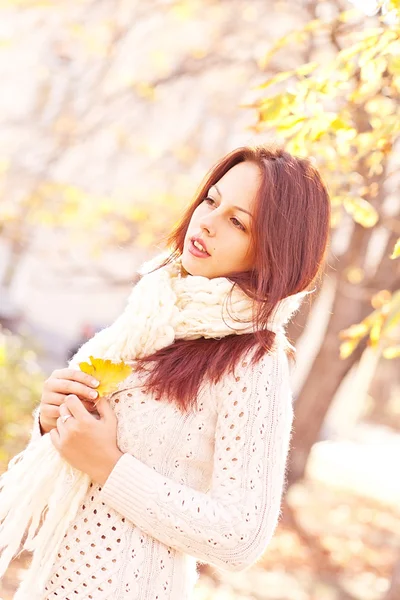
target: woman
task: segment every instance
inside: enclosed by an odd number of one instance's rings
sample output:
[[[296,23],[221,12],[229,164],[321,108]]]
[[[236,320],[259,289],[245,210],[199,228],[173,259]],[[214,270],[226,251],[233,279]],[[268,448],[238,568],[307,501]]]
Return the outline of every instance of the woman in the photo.
[[[89,488],[61,542],[42,596],[43,600],[123,600],[183,600],[189,598],[197,579],[196,560],[233,571],[245,569],[259,559],[271,539],[279,518],[293,419],[288,357],[294,357],[294,349],[285,336],[284,326],[320,273],[328,245],[330,204],[326,188],[312,163],[279,149],[259,146],[238,148],[228,154],[212,168],[178,226],[167,241],[172,251],[150,262],[150,268],[136,286],[134,310],[127,333],[127,309],[113,329],[118,348],[100,332],[78,351],[67,368],[54,371],[45,384],[40,405],[36,410],[31,444],[49,433],[53,445],[64,461],[90,478]],[[95,383],[79,369],[78,362],[96,351],[95,356],[131,358],[132,373],[108,399],[94,400]],[[167,313],[166,326],[154,325],[159,313]],[[137,327],[143,327],[142,335],[151,337],[137,344]],[[95,401],[99,419],[91,414]],[[129,336],[135,332],[135,345]]]

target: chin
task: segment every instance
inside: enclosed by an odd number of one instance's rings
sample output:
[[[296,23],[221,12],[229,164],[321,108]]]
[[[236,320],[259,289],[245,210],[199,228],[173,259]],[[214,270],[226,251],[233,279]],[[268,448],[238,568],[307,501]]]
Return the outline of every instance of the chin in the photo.
[[[192,256],[193,260],[184,253],[182,257],[181,263],[186,272],[190,275],[199,276],[203,276],[208,278],[212,278],[207,273],[205,268],[202,268],[201,259],[197,260]]]

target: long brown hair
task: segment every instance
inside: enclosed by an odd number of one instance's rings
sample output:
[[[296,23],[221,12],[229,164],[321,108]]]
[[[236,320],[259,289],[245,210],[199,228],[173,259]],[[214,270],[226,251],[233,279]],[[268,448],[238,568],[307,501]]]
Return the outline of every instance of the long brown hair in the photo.
[[[330,225],[330,202],[327,190],[319,173],[308,159],[294,156],[282,149],[267,145],[241,146],[232,151],[215,164],[207,174],[178,225],[166,239],[172,254],[157,268],[164,266],[182,254],[185,236],[193,213],[207,195],[208,189],[235,165],[243,161],[252,161],[259,166],[262,176],[260,185],[255,201],[253,228],[251,233],[255,251],[255,263],[251,271],[230,274],[228,279],[238,286],[256,302],[257,309],[255,323],[257,331],[249,334],[229,335],[221,339],[176,340],[173,344],[137,361],[134,370],[148,372],[144,387],[146,392],[155,394],[157,398],[176,402],[183,411],[195,404],[201,383],[207,381],[217,383],[225,373],[232,372],[240,359],[255,347],[251,362],[256,363],[267,352],[272,352],[275,333],[265,328],[270,316],[279,300],[306,289],[320,277],[327,250]],[[293,347],[289,343],[286,349],[288,356],[294,359]],[[145,364],[150,362],[155,363],[149,371]]]

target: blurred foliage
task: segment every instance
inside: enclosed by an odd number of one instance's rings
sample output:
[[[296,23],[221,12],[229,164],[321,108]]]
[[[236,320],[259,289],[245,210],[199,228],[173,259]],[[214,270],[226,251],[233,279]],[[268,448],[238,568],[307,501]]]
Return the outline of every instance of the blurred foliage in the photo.
[[[37,361],[38,357],[38,349],[34,341],[28,335],[20,334],[16,335],[0,325],[0,380],[1,398],[0,421],[0,471],[4,470],[9,460],[27,443],[32,425],[32,411],[40,400],[44,375]]]
[[[384,340],[385,343],[382,352],[383,357],[389,359],[400,357],[400,344],[392,345],[398,338],[397,332],[400,322],[400,289],[393,294],[386,290],[382,290],[371,299],[371,304],[376,307],[374,311],[359,323],[353,325],[349,328],[341,331],[340,337],[343,341],[340,347],[340,356],[344,359],[351,355],[362,339],[369,333],[368,345],[375,348]]]
[[[318,166],[328,182],[332,203],[332,229],[338,229],[347,215],[364,228],[372,228],[378,225],[390,231],[400,231],[400,219],[387,217],[382,206],[387,191],[384,187],[392,175],[400,173],[397,164],[394,172],[387,171],[394,160],[394,147],[400,140],[400,2],[394,1],[380,3],[380,11],[370,27],[364,13],[354,10],[340,12],[332,20],[313,19],[300,29],[281,37],[265,55],[260,66],[265,69],[278,51],[294,45],[298,48],[307,43],[316,35],[327,34],[334,49],[331,60],[309,62],[269,78],[255,89],[262,91],[262,98],[244,106],[256,109],[258,120],[253,129],[258,132],[272,130],[280,137],[288,151],[301,155],[317,157]],[[383,289],[371,299],[371,303],[375,310],[362,321],[340,332],[340,355],[343,360],[350,356],[364,336],[369,334],[368,345],[374,347],[382,344],[384,357],[390,359],[400,357],[400,346],[394,343],[398,338],[400,318],[400,289],[394,293]],[[347,276],[350,283],[362,282],[365,276],[363,269],[357,269],[357,281],[352,281],[350,268]],[[400,255],[400,236],[389,258],[394,259]]]

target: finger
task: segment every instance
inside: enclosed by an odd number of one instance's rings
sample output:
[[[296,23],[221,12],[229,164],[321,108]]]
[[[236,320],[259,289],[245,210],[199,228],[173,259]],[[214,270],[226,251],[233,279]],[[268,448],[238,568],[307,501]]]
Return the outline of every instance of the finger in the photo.
[[[67,403],[63,403],[60,407],[60,416],[66,416],[64,415],[72,414],[71,413],[68,408],[66,404]]]
[[[108,417],[111,413],[114,414],[113,408],[112,410],[109,400],[105,397],[100,397],[98,401],[96,403],[96,407],[100,416],[104,418]]]
[[[60,379],[56,378],[48,382],[47,388],[54,393],[62,394],[65,396],[71,394],[76,395],[82,398],[85,398],[92,401],[98,398],[98,392],[91,387],[89,387],[86,385],[72,380]]]
[[[72,416],[81,421],[87,419],[89,413],[83,405],[79,398],[75,395],[68,395],[65,399],[65,404]]]
[[[49,405],[45,404],[47,405],[43,405],[40,411],[41,416],[47,420],[47,421],[54,420],[54,421],[59,417],[60,413],[60,408],[59,406]]]
[[[56,393],[46,393],[46,401],[42,403],[41,413],[46,415],[49,418],[53,418],[58,415],[60,405],[65,402],[66,394]],[[87,400],[80,398],[81,401],[87,410],[92,413],[96,411],[95,400]]]
[[[65,430],[65,424],[62,420],[60,415],[57,420],[56,423],[56,427],[60,435],[61,438]]]
[[[99,384],[99,381],[95,378],[89,374],[85,373],[79,369],[73,369],[67,368],[65,369],[57,370],[52,373],[56,378],[70,380],[79,382],[87,386],[96,388]]]
[[[96,410],[95,402],[97,401],[89,401],[83,400],[81,399],[82,404],[85,406],[86,410],[90,412],[91,413],[96,412],[97,408]]]
[[[53,392],[47,392],[45,396],[45,401],[42,406],[54,406],[59,407],[65,399],[65,394]]]
[[[67,407],[66,407],[64,403],[60,408],[60,415],[57,420],[57,428],[59,432],[60,436],[61,441],[62,440],[65,433],[68,432],[68,427],[71,425],[67,423],[69,419],[64,421],[63,418],[66,415],[71,414]]]
[[[56,427],[49,432],[51,441],[56,449],[59,450],[60,444],[60,436],[58,431]]]

